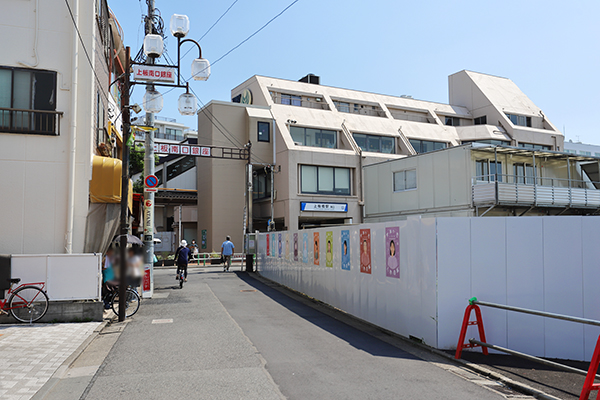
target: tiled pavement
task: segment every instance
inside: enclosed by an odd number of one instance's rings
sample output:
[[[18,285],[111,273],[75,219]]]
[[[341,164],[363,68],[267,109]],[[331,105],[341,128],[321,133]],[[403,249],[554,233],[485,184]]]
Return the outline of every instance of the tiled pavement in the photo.
[[[86,323],[44,324],[34,325],[20,325],[0,326],[0,398],[4,400],[28,400],[44,385],[61,365],[94,331],[100,325],[99,321]]]

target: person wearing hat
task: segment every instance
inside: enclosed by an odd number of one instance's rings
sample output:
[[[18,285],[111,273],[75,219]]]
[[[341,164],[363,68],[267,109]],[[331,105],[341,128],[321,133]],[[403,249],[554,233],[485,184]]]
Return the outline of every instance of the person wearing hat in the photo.
[[[226,241],[222,243],[221,254],[221,258],[224,259],[224,271],[228,271],[231,266],[231,260],[232,256],[234,253],[234,245],[231,241],[231,240],[230,236],[226,236]]]
[[[176,279],[179,279],[179,273],[184,274],[184,281],[188,282],[187,281],[187,270],[189,257],[190,253],[190,249],[187,246],[187,240],[182,240],[176,252],[175,258],[177,266],[177,272]]]

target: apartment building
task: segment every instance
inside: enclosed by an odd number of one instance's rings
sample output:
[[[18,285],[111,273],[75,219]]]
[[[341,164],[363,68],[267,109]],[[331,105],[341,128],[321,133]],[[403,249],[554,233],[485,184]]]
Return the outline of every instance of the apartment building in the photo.
[[[564,151],[571,154],[576,154],[584,156],[589,156],[600,157],[600,145],[588,144],[577,141],[573,143],[572,139],[564,142]]]
[[[252,216],[255,229],[266,230],[268,220],[274,220],[276,229],[296,229],[307,227],[362,222],[371,190],[366,184],[382,177],[362,175],[363,166],[477,142],[489,145],[505,145],[524,150],[562,151],[564,139],[540,109],[509,79],[468,71],[461,71],[449,76],[449,105],[415,99],[409,96],[391,96],[320,85],[320,78],[310,74],[298,81],[292,81],[255,75],[231,91],[232,103],[212,101],[199,113],[198,138],[200,144],[238,146],[252,142],[253,186],[253,205]],[[198,187],[207,188],[198,198],[198,229],[208,230],[209,246],[217,246],[228,233],[240,242],[244,215],[245,172],[242,161],[208,159],[202,174],[198,174]],[[432,174],[445,172],[431,170]],[[274,199],[271,207],[271,191]],[[406,180],[414,179],[408,174]]]
[[[122,143],[119,103],[119,84],[109,86],[110,82],[123,72],[124,54],[121,29],[105,0],[91,2],[49,0],[45,1],[3,1],[0,17],[0,34],[6,38],[0,58],[0,224],[0,253],[23,254],[81,253],[102,251],[118,226],[118,203],[120,199],[120,161],[112,157],[118,157]]]

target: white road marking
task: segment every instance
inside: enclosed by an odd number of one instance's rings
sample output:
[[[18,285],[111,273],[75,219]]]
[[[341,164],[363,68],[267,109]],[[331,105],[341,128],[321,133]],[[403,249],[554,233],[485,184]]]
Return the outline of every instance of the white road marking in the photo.
[[[154,319],[153,321],[152,319],[152,324],[160,324],[173,323],[173,319]]]

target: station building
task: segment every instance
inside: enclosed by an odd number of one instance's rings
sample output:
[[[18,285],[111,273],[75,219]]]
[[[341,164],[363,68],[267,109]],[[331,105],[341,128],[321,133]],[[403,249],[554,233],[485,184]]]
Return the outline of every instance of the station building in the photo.
[[[363,222],[371,209],[368,203],[381,183],[393,188],[394,179],[400,180],[400,175],[391,176],[362,172],[368,165],[391,161],[473,143],[481,144],[486,147],[507,146],[522,154],[535,151],[563,152],[564,137],[536,105],[510,79],[462,70],[449,77],[449,104],[414,99],[409,96],[391,96],[320,85],[320,78],[310,73],[298,82],[255,75],[231,91],[232,102],[211,101],[199,113],[198,144],[240,147],[251,141],[251,162],[253,166],[253,227],[258,230],[266,230],[268,221],[273,220],[277,230],[294,230],[302,228]],[[245,165],[242,161],[214,159],[199,159],[198,188],[198,230],[208,231],[208,247],[217,250],[226,235],[232,235],[234,242],[241,243],[246,185]],[[491,175],[513,172],[495,171],[497,163],[478,164],[471,162],[474,173],[464,165],[463,176]],[[447,164],[440,163],[427,166],[427,173],[439,177],[454,169]],[[403,176],[404,187],[411,187],[418,176],[408,168]],[[524,177],[530,170],[527,162],[522,163]]]

